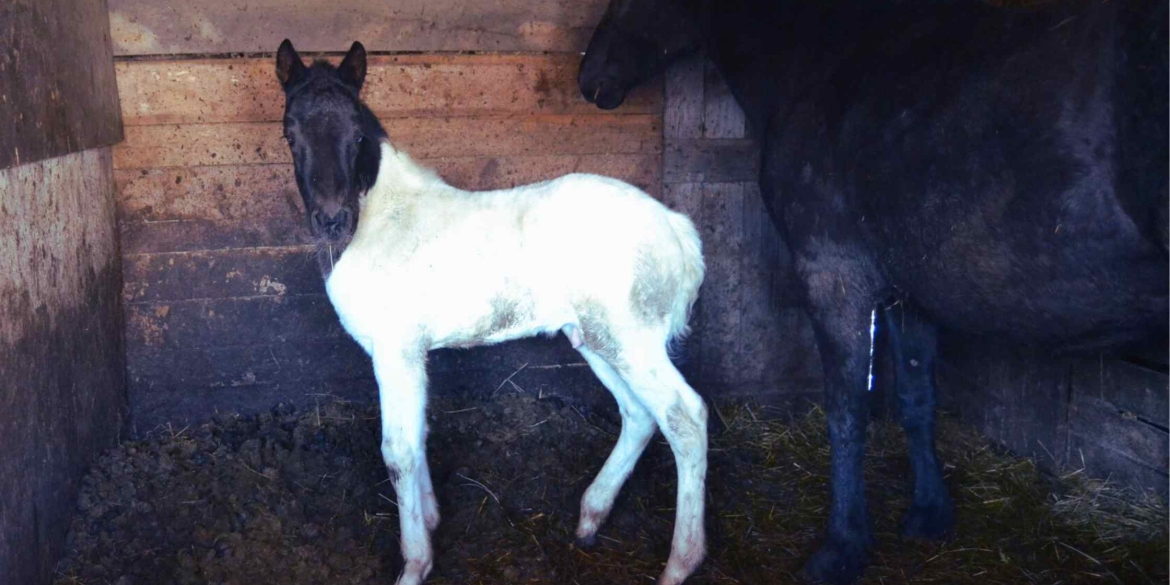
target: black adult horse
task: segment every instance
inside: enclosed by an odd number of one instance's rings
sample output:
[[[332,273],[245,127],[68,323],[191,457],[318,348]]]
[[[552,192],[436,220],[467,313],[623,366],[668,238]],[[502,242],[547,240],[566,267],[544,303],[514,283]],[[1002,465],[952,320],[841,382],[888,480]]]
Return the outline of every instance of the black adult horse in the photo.
[[[832,503],[826,541],[804,566],[805,578],[836,583],[852,582],[865,568],[870,535],[862,476],[867,384],[873,319],[891,297],[908,301],[914,309],[882,319],[891,329],[902,423],[908,435],[915,491],[902,528],[907,535],[936,538],[952,530],[953,512],[933,445],[936,326],[1064,350],[1104,348],[1168,333],[1167,194],[1168,172],[1167,1],[1078,0],[1037,8],[1004,10],[971,0],[612,0],[582,62],[579,83],[585,98],[606,109],[618,107],[628,90],[700,46],[725,77],[762,147],[760,186],[767,208],[790,248],[824,365],[829,435],[832,447]]]

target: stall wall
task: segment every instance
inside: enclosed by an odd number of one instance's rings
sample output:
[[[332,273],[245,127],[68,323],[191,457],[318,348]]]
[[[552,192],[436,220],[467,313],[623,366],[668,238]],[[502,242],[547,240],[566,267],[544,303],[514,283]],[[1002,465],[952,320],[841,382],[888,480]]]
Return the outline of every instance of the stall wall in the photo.
[[[1061,357],[1025,348],[995,348],[993,343],[950,336],[944,340],[939,375],[944,406],[960,414],[963,420],[1011,451],[1033,457],[1042,468],[1059,475],[1083,470],[1090,476],[1167,495],[1168,488],[1170,447],[1170,407],[1165,347],[1155,347],[1134,353]]]
[[[323,50],[334,61],[356,39],[374,54],[364,95],[397,144],[432,166],[450,183],[469,189],[505,188],[581,170],[623,178],[691,215],[702,230],[711,275],[703,289],[682,366],[697,388],[708,395],[806,395],[815,385],[820,365],[804,344],[808,329],[783,293],[772,303],[784,252],[754,195],[753,154],[731,97],[699,69],[698,117],[682,112],[695,104],[692,84],[673,85],[664,99],[662,79],[637,90],[618,111],[604,112],[582,100],[575,81],[581,53],[606,1],[422,2],[291,3],[281,0],[247,0],[226,11],[210,1],[111,0],[111,21],[127,140],[114,151],[119,223],[124,242],[127,357],[135,426],[140,433],[164,423],[185,424],[220,410],[256,411],[281,401],[307,404],[336,397],[370,400],[375,396],[369,361],[340,329],[308,251],[307,232],[280,128],[284,102],[273,72],[273,51],[286,36],[304,53]],[[563,339],[541,339],[472,350],[433,352],[429,370],[434,391],[493,391],[504,381],[544,395],[558,395],[584,406],[612,401]],[[687,168],[704,164],[704,155],[732,166],[731,174],[696,175]],[[566,227],[566,237],[584,237],[607,226]]]
[[[112,445],[125,429],[126,403],[122,316],[120,305],[121,273],[114,208],[110,145],[121,137],[105,3],[98,0],[15,0],[0,7],[0,101],[0,446],[0,584],[25,585],[49,582],[72,515],[80,479],[95,454]]]
[[[125,269],[126,336],[131,397],[138,431],[207,417],[217,409],[253,411],[284,401],[305,404],[333,398],[375,399],[370,361],[344,333],[327,299],[314,257],[280,122],[284,106],[271,57],[125,61],[117,64],[127,139],[115,148],[114,160]],[[456,186],[472,189],[504,188],[576,172],[603,173],[629,181],[656,195],[661,192],[661,88],[652,86],[636,94],[622,113],[605,113],[580,100],[575,88],[576,57],[569,55],[494,55],[389,55],[372,57],[363,94],[394,142]],[[513,382],[527,386],[548,383],[557,392],[574,387],[558,370],[579,368],[582,359],[562,340],[541,340],[492,348],[434,353],[429,369],[436,392],[461,387],[487,391],[527,363],[528,367]],[[564,237],[583,237],[607,229],[605,225],[568,225]]]
[[[709,270],[680,361],[684,372],[702,394],[793,405],[820,399],[820,361],[790,273],[790,259],[758,196],[758,151],[739,108],[716,72],[698,56],[676,66],[613,112],[601,112],[581,100],[574,83],[579,56],[605,7],[605,0],[488,2],[360,0],[339,7],[327,1],[239,0],[226,9],[217,1],[111,0],[111,19],[128,140],[114,152],[119,219],[124,241],[127,356],[137,430],[203,419],[216,409],[259,410],[280,401],[306,403],[335,397],[374,399],[369,362],[340,330],[307,251],[302,213],[278,123],[284,106],[272,72],[272,51],[287,36],[303,51],[327,51],[334,60],[355,39],[375,53],[365,95],[397,143],[434,166],[453,184],[472,189],[502,188],[576,171],[598,172],[629,180],[692,217],[701,230]],[[1029,357],[988,355],[978,343],[961,348],[948,341],[939,375],[944,403],[1009,448],[1028,455],[1050,449],[1061,470],[1083,461],[1090,472],[1153,486],[1143,478],[1166,479],[1165,400],[1164,365],[1137,375],[1089,375],[1095,359],[1101,372],[1132,372],[1132,363],[1091,356],[1073,364],[1041,354]],[[584,402],[609,400],[566,342],[527,341],[467,351],[435,351],[429,367],[434,391],[493,391],[503,384]],[[874,392],[875,412],[895,416],[883,391]],[[1141,386],[1145,402],[1117,397]],[[574,226],[567,237],[605,226]],[[878,369],[883,388],[891,382],[889,372]]]
[[[717,71],[700,55],[673,66],[665,75],[664,156],[664,197],[668,204],[689,214],[700,228],[709,269],[694,318],[696,333],[687,345],[688,360],[709,393],[798,406],[820,397],[821,367],[809,323],[799,305],[799,292],[791,276],[791,258],[765,210],[758,189],[759,149],[749,135],[744,115]]]

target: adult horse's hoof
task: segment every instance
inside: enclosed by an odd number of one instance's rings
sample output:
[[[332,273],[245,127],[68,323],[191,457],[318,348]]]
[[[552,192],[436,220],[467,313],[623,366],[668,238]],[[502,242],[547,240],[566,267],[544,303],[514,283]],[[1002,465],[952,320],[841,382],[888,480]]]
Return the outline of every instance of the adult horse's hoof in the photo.
[[[905,538],[913,538],[929,540],[941,540],[945,539],[953,534],[955,523],[953,505],[949,498],[937,503],[926,505],[913,505],[903,517],[901,534]]]
[[[860,577],[868,563],[868,552],[861,538],[855,542],[848,542],[830,539],[821,546],[805,564],[799,575],[802,580],[812,583],[824,583],[834,585],[847,585],[855,581]]]

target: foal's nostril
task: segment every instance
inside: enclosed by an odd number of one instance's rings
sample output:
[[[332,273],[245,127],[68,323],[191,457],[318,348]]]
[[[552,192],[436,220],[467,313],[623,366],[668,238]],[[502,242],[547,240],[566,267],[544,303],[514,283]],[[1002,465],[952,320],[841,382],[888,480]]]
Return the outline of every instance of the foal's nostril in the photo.
[[[310,222],[314,233],[319,233],[323,231],[326,223],[323,218],[323,213],[319,210],[313,210],[310,215]]]
[[[331,239],[339,239],[349,232],[351,226],[351,212],[346,208],[341,208],[331,216],[320,210],[316,210],[312,216],[314,227],[318,232],[323,234]]]

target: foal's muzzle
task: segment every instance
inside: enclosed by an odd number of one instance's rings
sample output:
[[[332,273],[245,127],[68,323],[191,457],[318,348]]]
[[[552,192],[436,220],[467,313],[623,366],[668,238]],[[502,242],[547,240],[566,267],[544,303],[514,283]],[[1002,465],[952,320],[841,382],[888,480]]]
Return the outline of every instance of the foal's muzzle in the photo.
[[[354,214],[346,207],[340,207],[331,215],[321,209],[314,210],[310,216],[311,227],[314,234],[333,241],[341,240],[352,234]]]

